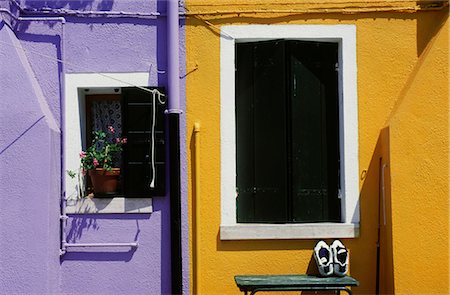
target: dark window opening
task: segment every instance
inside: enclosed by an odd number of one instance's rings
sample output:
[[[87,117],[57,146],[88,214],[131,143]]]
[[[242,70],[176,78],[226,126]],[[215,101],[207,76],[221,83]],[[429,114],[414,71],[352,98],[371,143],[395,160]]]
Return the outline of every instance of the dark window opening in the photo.
[[[288,223],[340,221],[339,176],[339,125],[338,74],[336,70],[338,59],[338,43],[322,42],[274,40],[270,41],[236,44],[236,144],[237,195],[237,222]]]
[[[107,131],[109,125],[114,128],[116,137],[127,138],[127,143],[122,146],[123,150],[114,160],[115,166],[121,169],[117,191],[110,194],[95,194],[95,197],[148,197],[165,195],[166,188],[166,140],[165,105],[159,103],[157,98],[154,99],[152,93],[143,90],[135,87],[123,87],[120,94],[100,94],[86,95],[86,141],[89,145],[92,140],[92,130],[99,130]],[[87,194],[93,193],[92,184],[89,177],[86,177],[86,190]],[[163,94],[165,89],[156,88]],[[149,186],[153,179],[153,187]]]

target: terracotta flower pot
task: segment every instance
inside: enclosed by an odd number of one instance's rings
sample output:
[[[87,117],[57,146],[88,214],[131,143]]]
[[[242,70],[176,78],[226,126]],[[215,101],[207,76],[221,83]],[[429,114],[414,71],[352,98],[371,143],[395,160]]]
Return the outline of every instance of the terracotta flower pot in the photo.
[[[107,171],[102,168],[97,168],[94,170],[89,170],[89,176],[90,176],[94,191],[94,193],[103,194],[113,193],[117,191],[118,182],[120,174],[120,168],[114,168],[113,167],[111,171]]]

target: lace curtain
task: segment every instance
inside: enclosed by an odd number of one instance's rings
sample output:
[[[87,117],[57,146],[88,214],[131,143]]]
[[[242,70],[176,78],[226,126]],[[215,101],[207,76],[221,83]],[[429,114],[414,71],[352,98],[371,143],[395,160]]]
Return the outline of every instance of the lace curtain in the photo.
[[[92,109],[92,130],[101,130],[107,133],[107,140],[111,142],[116,138],[122,136],[122,122],[121,105],[120,101],[106,100],[100,101],[93,101],[91,111]],[[119,167],[121,159],[120,154],[113,161],[115,166]],[[115,130],[115,134],[113,136],[108,130],[108,126],[112,126]]]

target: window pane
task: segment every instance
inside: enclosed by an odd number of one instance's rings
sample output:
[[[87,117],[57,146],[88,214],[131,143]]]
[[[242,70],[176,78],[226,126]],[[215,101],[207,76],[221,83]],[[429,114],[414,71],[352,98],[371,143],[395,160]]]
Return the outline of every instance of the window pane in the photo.
[[[109,142],[114,142],[115,138],[121,137],[122,131],[122,108],[120,95],[116,94],[96,94],[92,95],[86,95],[86,108],[85,112],[86,116],[86,143],[85,148],[91,146],[93,138],[91,133],[94,131],[104,131],[106,134],[106,140]],[[119,168],[123,169],[122,156],[121,152],[113,155],[112,164],[113,168]],[[94,191],[90,177],[86,177],[86,191],[88,195]],[[122,172],[119,180],[119,184],[114,195],[122,195],[123,190],[122,187]],[[94,197],[112,196],[109,194],[104,194],[96,193]],[[109,126],[114,127],[114,134],[111,134],[109,130]]]

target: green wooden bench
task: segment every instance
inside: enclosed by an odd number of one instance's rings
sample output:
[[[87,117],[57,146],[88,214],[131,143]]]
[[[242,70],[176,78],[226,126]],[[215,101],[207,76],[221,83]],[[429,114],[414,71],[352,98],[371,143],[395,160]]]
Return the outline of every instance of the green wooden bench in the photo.
[[[352,293],[348,286],[358,286],[359,282],[355,279],[349,276],[339,277],[323,277],[308,275],[239,275],[235,277],[235,281],[240,290],[246,295],[248,292],[252,295],[260,291],[320,291],[335,290],[338,294],[342,291],[344,291],[351,295]]]

